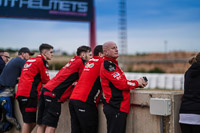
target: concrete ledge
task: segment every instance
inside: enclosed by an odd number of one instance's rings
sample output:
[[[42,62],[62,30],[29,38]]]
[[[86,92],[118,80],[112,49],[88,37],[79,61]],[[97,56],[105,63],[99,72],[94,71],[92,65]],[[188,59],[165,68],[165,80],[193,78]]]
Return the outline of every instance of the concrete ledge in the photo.
[[[131,105],[130,112],[128,116],[127,121],[126,133],[160,133],[161,125],[162,124],[161,120],[164,120],[163,121],[163,132],[166,133],[180,133],[180,128],[178,122],[179,117],[178,116],[183,91],[158,90],[147,90],[137,89],[131,91]],[[170,116],[166,116],[162,117],[163,119],[159,116],[155,115],[151,115],[149,109],[149,104],[150,98],[166,98],[171,99],[172,107],[172,113]],[[65,102],[62,106],[62,111],[56,133],[71,133],[71,128],[70,130],[71,125],[70,120],[70,115],[68,106],[68,102]],[[98,132],[101,133],[105,133],[107,132],[106,127],[106,120],[102,110],[103,106],[102,104],[99,104],[98,108],[99,112],[99,127]],[[23,124],[21,114],[19,111],[18,103],[15,100],[15,113],[17,118],[21,124],[22,125]],[[19,133],[21,132],[15,130],[15,127],[10,131],[7,133]],[[32,132],[36,133],[36,129]]]
[[[163,118],[163,132],[166,133],[180,133],[180,129],[178,121],[179,119],[179,110],[183,93],[183,91],[179,91],[161,90],[137,90],[137,89],[132,91],[131,96],[131,108],[128,119],[132,119],[128,121],[129,127],[132,126],[132,132],[141,133],[159,133],[161,129],[161,121]],[[171,112],[172,112],[170,116],[163,116],[163,117],[155,115],[151,115],[149,106],[150,104],[150,98],[167,98],[171,100],[171,104],[172,108]],[[133,122],[130,124],[131,120]],[[130,132],[129,132],[127,133],[132,133]]]

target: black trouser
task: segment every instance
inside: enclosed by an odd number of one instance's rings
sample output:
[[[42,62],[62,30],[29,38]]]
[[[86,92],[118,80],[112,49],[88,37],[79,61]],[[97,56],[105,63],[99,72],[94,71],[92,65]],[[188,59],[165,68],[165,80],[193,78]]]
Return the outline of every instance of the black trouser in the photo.
[[[200,133],[200,125],[196,125],[184,124],[180,123],[181,128],[182,132],[183,133]]]
[[[69,102],[70,113],[71,117],[71,133],[97,133],[98,131],[98,111],[96,106],[93,106],[87,103],[78,100],[74,100],[72,98]]]
[[[43,87],[42,92],[39,98],[38,111],[37,124],[40,125],[42,124],[47,125],[52,127],[57,128],[57,126],[61,112],[61,103],[58,99],[55,94],[48,90],[44,88]]]
[[[127,113],[122,112],[111,106],[107,104],[105,104],[103,110],[107,120],[107,133],[125,133],[126,129],[126,123]]]

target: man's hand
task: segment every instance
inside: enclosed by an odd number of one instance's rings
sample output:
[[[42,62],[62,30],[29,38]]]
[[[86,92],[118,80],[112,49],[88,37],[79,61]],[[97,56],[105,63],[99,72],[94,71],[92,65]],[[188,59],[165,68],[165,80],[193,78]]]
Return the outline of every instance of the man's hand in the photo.
[[[147,87],[145,86],[148,84],[147,80],[146,82],[144,78],[139,78],[138,80],[137,78],[138,86],[141,88]]]

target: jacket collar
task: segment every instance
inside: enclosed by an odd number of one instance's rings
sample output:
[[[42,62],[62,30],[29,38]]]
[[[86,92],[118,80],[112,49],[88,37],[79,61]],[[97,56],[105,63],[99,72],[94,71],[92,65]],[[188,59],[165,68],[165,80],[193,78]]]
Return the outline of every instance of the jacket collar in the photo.
[[[79,56],[74,56],[75,59],[81,59],[81,57]]]
[[[114,62],[116,64],[118,64],[118,61],[116,59],[105,56],[104,55],[104,60],[108,60]]]
[[[98,56],[94,56],[91,58],[98,59],[103,59],[103,58]]]
[[[36,57],[41,57],[42,59],[46,60],[44,56],[40,54]]]

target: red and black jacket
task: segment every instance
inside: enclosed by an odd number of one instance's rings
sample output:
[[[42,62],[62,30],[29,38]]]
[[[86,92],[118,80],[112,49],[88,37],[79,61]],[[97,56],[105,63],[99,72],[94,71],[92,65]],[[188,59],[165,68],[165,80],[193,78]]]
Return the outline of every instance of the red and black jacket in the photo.
[[[28,60],[26,62],[22,70],[22,72],[19,81],[16,94],[16,97],[20,96],[29,97],[37,97],[41,88],[42,84],[43,84],[47,83],[50,79],[49,76],[48,67],[48,63],[42,55],[38,55],[37,57],[31,58]]]
[[[73,88],[72,84],[79,79],[79,77],[81,74],[84,67],[85,61],[80,58],[82,57],[76,56],[68,62],[57,74],[54,78],[49,81],[43,88],[45,88],[54,93],[57,97],[59,99],[63,102],[69,97],[73,89]]]
[[[130,105],[130,89],[133,89],[137,87],[138,86],[138,82],[135,80],[127,80],[123,72],[118,65],[118,64],[117,60],[111,58],[105,57],[104,56],[104,61],[102,65],[101,64],[100,75],[102,88],[103,92],[106,102],[107,103],[120,111],[127,113],[129,113]]]
[[[70,99],[80,100],[81,101],[86,102],[92,105],[96,106],[96,105],[99,101],[102,88],[101,89],[100,76],[100,69],[101,65],[103,62],[103,58],[96,56],[93,57],[93,58],[89,60],[86,64],[79,80],[72,93],[70,97]]]

